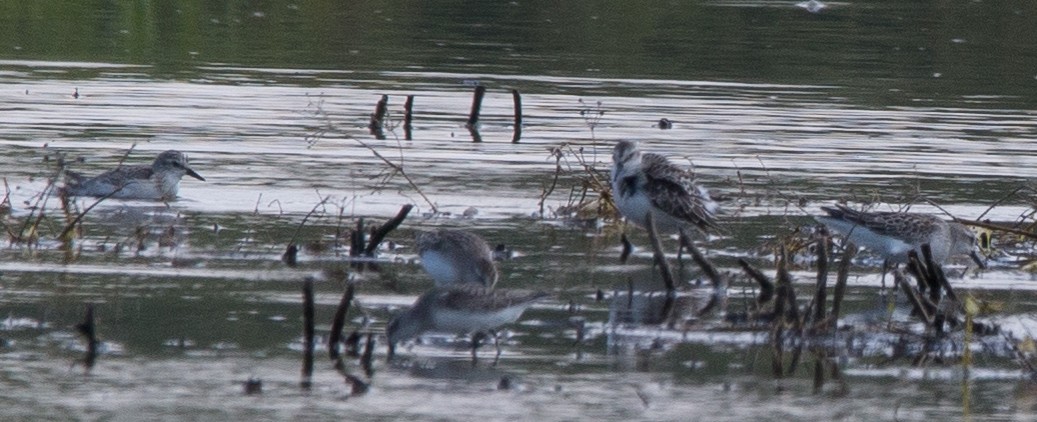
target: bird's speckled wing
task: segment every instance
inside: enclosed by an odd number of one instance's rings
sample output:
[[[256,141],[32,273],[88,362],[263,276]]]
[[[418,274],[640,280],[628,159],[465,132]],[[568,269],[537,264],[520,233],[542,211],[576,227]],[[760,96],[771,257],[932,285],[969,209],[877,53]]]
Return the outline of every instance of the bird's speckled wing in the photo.
[[[480,311],[495,311],[518,305],[528,304],[548,296],[546,292],[539,291],[494,289],[472,284],[466,284],[436,289],[431,294],[438,295],[437,299],[442,309]]]
[[[917,239],[927,239],[934,233],[939,230],[941,224],[946,224],[936,216],[927,214],[892,212],[861,212],[842,205],[837,205],[838,208],[822,207],[830,216],[862,226],[877,234],[909,241]]]
[[[645,190],[654,205],[677,219],[688,221],[704,231],[719,232],[720,228],[716,223],[712,208],[716,206],[708,194],[695,183],[694,174],[671,163],[662,155],[647,153],[642,156],[642,169],[647,179]]]
[[[148,180],[153,176],[154,172],[152,166],[123,166],[102,174],[95,178],[96,180],[117,185],[124,184],[133,181]]]

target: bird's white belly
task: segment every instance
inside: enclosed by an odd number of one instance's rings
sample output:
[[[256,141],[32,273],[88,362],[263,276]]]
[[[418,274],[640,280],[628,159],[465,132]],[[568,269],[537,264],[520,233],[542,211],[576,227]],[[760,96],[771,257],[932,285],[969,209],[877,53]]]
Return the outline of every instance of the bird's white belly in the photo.
[[[512,306],[501,310],[488,312],[480,311],[445,309],[436,310],[433,314],[433,331],[456,333],[467,333],[491,329],[516,321],[524,311],[524,306]]]
[[[453,261],[449,257],[442,253],[435,251],[429,251],[422,255],[422,265],[427,272],[431,275],[437,285],[443,285],[453,283],[460,279],[460,275],[457,267]]]
[[[636,224],[643,227],[647,227],[647,215],[650,211],[658,232],[670,233],[675,232],[683,226],[678,220],[654,206],[648,196],[642,193],[638,192],[632,195],[621,195],[617,196],[616,204],[620,211],[627,219]]]

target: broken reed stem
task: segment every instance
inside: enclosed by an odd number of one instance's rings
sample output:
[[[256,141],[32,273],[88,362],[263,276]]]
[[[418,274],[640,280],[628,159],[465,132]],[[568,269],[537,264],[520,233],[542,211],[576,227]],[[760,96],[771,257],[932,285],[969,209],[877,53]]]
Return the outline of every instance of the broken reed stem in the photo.
[[[412,140],[412,133],[413,107],[414,95],[408,95],[405,102],[404,107],[404,123],[403,127],[405,136],[405,140]]]
[[[923,268],[919,256],[915,250],[908,251],[908,259],[907,268],[909,271],[915,278],[920,292],[925,292],[929,287],[927,279],[927,273]]]
[[[350,241],[350,248],[349,257],[359,257],[365,248],[364,229],[364,220],[362,217],[357,220],[356,228],[351,232]]]
[[[482,101],[486,91],[485,86],[479,85],[475,87],[475,88],[469,117],[466,124],[466,128],[470,130],[475,130],[477,127],[479,119]]]
[[[398,212],[397,215],[380,226],[372,233],[370,238],[364,251],[364,255],[372,258],[379,245],[388,233],[397,228],[407,216],[413,208],[413,204],[404,204]]]
[[[751,278],[759,284],[760,288],[759,294],[756,301],[757,309],[765,303],[773,299],[775,294],[775,285],[770,279],[742,258],[738,258],[738,263],[747,274]]]
[[[103,201],[111,197],[123,189],[120,187],[108,194],[99,198],[85,209],[76,215],[74,219],[65,226],[58,238],[60,240],[64,241],[69,239],[68,236],[82,220],[86,215],[86,214]],[[64,201],[66,197],[64,193],[62,196]]]
[[[370,115],[369,130],[374,134],[377,132],[381,132],[383,125],[384,119],[387,113],[387,109],[388,95],[382,95],[380,100],[377,102],[375,112]]]
[[[97,360],[99,342],[96,335],[96,328],[94,311],[94,307],[92,303],[86,303],[86,312],[84,317],[84,321],[76,326],[77,331],[85,337],[87,341],[87,351],[83,361],[84,365],[88,370],[93,368]]]
[[[519,143],[522,131],[522,122],[523,118],[522,113],[522,106],[521,95],[517,89],[513,89],[512,92],[514,107],[514,129],[512,143]]]
[[[696,262],[711,281],[714,288],[720,288],[724,286],[724,282],[723,278],[712,263],[694,246],[690,239],[685,233],[683,229],[680,229],[679,236],[681,245],[691,253],[694,261]]]
[[[922,301],[917,290],[914,289],[907,281],[906,276],[900,268],[893,271],[894,283],[899,286],[902,291],[908,299],[915,311],[927,325],[932,322],[932,318]]]
[[[368,378],[372,377],[373,373],[373,364],[372,362],[375,345],[375,341],[374,334],[369,333],[367,336],[364,351],[361,357],[361,366]]]
[[[404,169],[403,164],[402,148],[401,151],[401,159],[400,164],[396,164],[387,158],[374,148],[361,140],[356,138],[350,138],[368,150],[386,165],[395,173],[400,175],[406,180],[408,184],[429,206],[433,213],[438,213],[438,208],[425,194],[421,189],[409,176]]]
[[[292,243],[286,247],[286,251],[282,256],[282,261],[291,268],[297,266],[298,253],[299,249],[297,245]]]
[[[668,264],[662,249],[661,243],[658,237],[654,220],[650,212],[646,216],[646,222],[649,239],[653,249],[653,256],[656,263],[658,265],[668,294],[675,292],[676,286],[671,268]]]
[[[850,263],[856,251],[856,246],[848,241],[843,244],[844,250],[841,256],[839,266],[837,272],[837,278],[833,293],[833,299],[831,311],[831,317],[833,320],[833,328],[837,327],[837,323],[841,310],[841,306],[847,286]]]
[[[782,319],[799,324],[799,311],[797,306],[795,293],[792,284],[792,278],[787,269],[787,252],[783,245],[780,252],[781,255],[778,262],[777,277],[778,302],[785,301],[784,314],[776,314],[776,318]]]
[[[331,360],[336,361],[340,360],[339,346],[345,321],[345,317],[348,312],[355,293],[355,284],[349,283],[346,290],[341,299],[338,307],[333,317],[328,343],[329,349],[329,356]]]
[[[314,302],[313,279],[308,277],[303,284],[303,354],[302,379],[299,385],[305,389],[309,389],[311,385],[312,379],[314,359]]]
[[[829,236],[821,236],[818,242],[817,251],[817,280],[814,305],[814,321],[819,322],[825,320],[827,293],[827,281],[829,269],[829,257],[828,253],[830,242]]]

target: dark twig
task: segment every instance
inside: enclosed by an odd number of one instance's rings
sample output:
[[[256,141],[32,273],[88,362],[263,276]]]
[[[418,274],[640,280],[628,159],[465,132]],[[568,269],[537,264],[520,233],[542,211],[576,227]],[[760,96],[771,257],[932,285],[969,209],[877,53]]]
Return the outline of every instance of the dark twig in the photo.
[[[309,389],[312,384],[312,379],[314,360],[314,302],[313,279],[308,277],[303,284],[303,356],[302,379],[299,385],[304,389]]]
[[[405,136],[405,140],[412,140],[412,133],[413,107],[414,95],[408,95],[405,102],[404,107],[404,123],[403,127]]]
[[[375,135],[376,139],[382,140],[386,138],[383,131],[383,126],[384,120],[387,114],[387,109],[388,95],[383,95],[376,105],[375,112],[370,115],[370,122],[368,127],[372,135]]]
[[[760,291],[756,301],[757,308],[774,298],[775,290],[775,285],[769,278],[742,258],[739,258],[738,262],[745,272],[760,285]]]
[[[86,313],[84,317],[84,321],[76,326],[77,331],[87,339],[87,351],[85,356],[83,362],[87,370],[92,369],[95,365],[98,354],[98,350],[99,342],[96,335],[96,328],[93,304],[88,303],[86,306]]]
[[[845,293],[848,281],[850,263],[856,251],[856,246],[849,242],[843,244],[844,249],[840,261],[837,273],[837,278],[833,293],[833,299],[831,311],[831,317],[834,322],[838,320],[841,310],[841,306]],[[834,328],[837,324],[833,323]]]
[[[364,255],[372,258],[379,245],[388,233],[397,228],[407,216],[413,208],[413,204],[404,204],[398,212],[397,215],[380,226],[372,233],[370,238],[364,251]]]
[[[328,342],[329,350],[329,357],[335,361],[339,360],[340,354],[338,349],[342,335],[345,319],[354,297],[355,289],[354,284],[349,283],[346,290],[341,299],[339,305],[333,318]]]
[[[822,236],[818,239],[817,250],[817,280],[814,305],[814,321],[819,322],[825,320],[827,293],[827,281],[829,269],[829,262],[828,252],[831,239],[827,236]]]
[[[517,89],[513,89],[512,91],[514,106],[514,129],[512,143],[519,143],[522,132],[522,122],[523,120],[521,95]]]
[[[349,257],[359,257],[366,248],[365,247],[364,218],[359,218],[355,229],[351,232],[350,245],[350,250]]]
[[[912,287],[907,281],[906,276],[900,268],[893,271],[894,279],[894,283],[899,286],[902,291],[909,300],[912,305],[914,310],[928,326],[932,321],[931,314],[924,304],[917,290]]]
[[[465,127],[471,130],[476,129],[478,124],[482,101],[486,91],[485,86],[480,85],[475,87],[472,103],[470,114]]]
[[[373,365],[372,361],[375,344],[374,334],[369,333],[367,336],[364,351],[361,357],[361,365],[367,377],[371,378],[373,374]]]

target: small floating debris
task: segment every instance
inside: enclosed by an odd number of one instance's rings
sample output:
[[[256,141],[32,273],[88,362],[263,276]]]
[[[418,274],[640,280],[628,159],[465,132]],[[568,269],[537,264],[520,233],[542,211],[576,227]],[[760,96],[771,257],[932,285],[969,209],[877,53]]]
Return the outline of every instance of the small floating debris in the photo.
[[[809,0],[803,2],[797,3],[796,6],[804,9],[811,13],[818,13],[822,10],[828,6],[820,1],[814,0]]]
[[[660,129],[665,130],[672,129],[673,125],[672,121],[666,118],[663,118],[658,121],[657,126]]]
[[[250,377],[249,379],[241,383],[243,387],[245,395],[254,395],[262,393],[262,380],[254,377]]]

